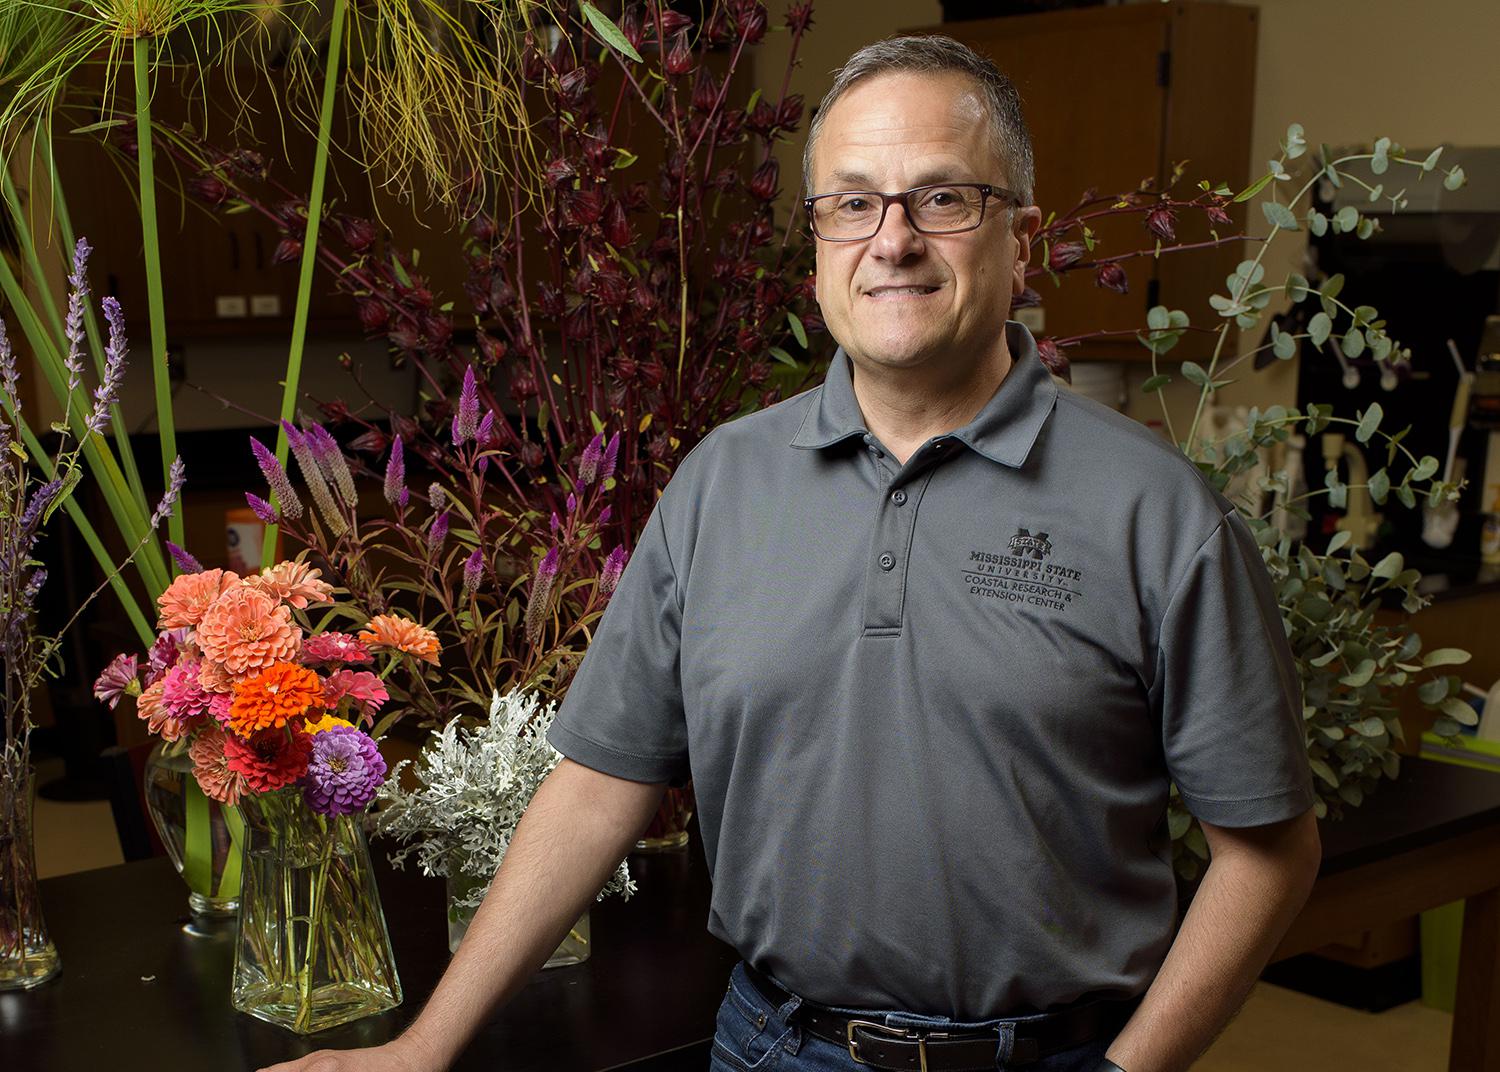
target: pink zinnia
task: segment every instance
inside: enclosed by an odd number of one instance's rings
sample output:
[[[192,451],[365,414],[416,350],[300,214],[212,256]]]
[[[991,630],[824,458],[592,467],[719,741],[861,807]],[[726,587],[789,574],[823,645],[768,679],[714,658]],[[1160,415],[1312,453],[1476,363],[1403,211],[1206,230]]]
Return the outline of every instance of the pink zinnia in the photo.
[[[240,581],[238,574],[220,569],[214,569],[198,573],[184,574],[175,579],[158,600],[160,628],[191,627],[198,626],[209,609],[224,592]]]
[[[225,670],[221,665],[206,660],[199,663],[199,686],[206,691],[217,695],[231,693],[238,678]]]
[[[138,659],[136,655],[123,653],[116,656],[99,676],[94,685],[94,694],[98,700],[107,704],[110,709],[114,709],[123,695],[133,686],[137,686]]]
[[[225,671],[237,677],[267,668],[275,663],[294,659],[301,645],[301,629],[292,622],[290,609],[262,591],[248,585],[241,584],[225,592],[204,615],[198,629],[197,639],[205,657],[220,664]]]
[[[300,561],[284,561],[262,571],[259,576],[246,579],[246,584],[264,592],[278,602],[284,602],[297,609],[304,610],[311,603],[323,603],[332,601],[333,587],[321,579],[321,570]]]
[[[199,734],[189,749],[189,755],[193,763],[193,773],[205,795],[211,799],[230,806],[236,805],[247,787],[243,774],[229,768],[225,748],[226,734],[216,726],[210,726]]]
[[[324,682],[323,705],[326,710],[334,710],[343,698],[351,698],[360,706],[362,716],[372,718],[389,698],[389,693],[380,677],[371,672],[342,669],[328,676]]]
[[[330,631],[304,639],[301,655],[302,662],[310,664],[327,663],[359,664],[372,662],[372,656],[367,647],[351,634]]]
[[[183,736],[188,727],[171,713],[162,702],[164,680],[155,683],[145,689],[137,700],[137,713],[140,718],[147,721],[150,732],[157,734],[167,741],[174,741]]]
[[[214,694],[203,689],[200,684],[198,664],[188,660],[179,660],[162,679],[161,705],[167,715],[186,727],[209,714]]]

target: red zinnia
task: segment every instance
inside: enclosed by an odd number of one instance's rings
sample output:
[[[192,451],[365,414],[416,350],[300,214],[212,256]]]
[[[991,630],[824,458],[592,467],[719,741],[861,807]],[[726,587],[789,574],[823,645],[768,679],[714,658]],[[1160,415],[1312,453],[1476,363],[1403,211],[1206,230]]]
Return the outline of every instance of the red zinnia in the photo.
[[[306,773],[311,753],[311,737],[300,732],[273,729],[256,733],[246,741],[232,734],[226,734],[223,746],[227,769],[242,775],[249,789],[258,793],[272,791],[294,783]]]

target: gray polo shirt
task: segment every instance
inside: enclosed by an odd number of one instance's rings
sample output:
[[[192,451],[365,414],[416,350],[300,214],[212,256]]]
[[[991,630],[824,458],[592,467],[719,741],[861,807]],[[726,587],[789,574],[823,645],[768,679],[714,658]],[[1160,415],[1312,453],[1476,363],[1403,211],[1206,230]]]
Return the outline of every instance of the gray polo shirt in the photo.
[[[866,430],[842,351],[822,386],[716,429],[684,460],[652,513],[548,736],[561,753],[589,767],[639,782],[693,779],[713,891],[708,929],[794,991],[815,1002],[975,1019],[1037,1011],[1090,994],[1138,995],[1151,983],[1174,936],[1176,901],[1165,815],[1171,780],[1201,820],[1234,828],[1293,818],[1313,805],[1296,673],[1267,575],[1248,527],[1181,454],[1139,423],[1053,384],[1024,326],[1006,325],[1014,367],[971,424],[928,441],[901,466]]]

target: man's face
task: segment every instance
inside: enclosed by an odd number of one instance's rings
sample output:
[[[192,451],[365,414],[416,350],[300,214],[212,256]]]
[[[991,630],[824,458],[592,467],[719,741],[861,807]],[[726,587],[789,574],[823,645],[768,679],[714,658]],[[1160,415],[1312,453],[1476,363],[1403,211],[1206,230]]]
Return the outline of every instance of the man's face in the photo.
[[[979,229],[951,235],[925,235],[912,229],[901,206],[892,204],[878,233],[867,241],[816,243],[817,299],[832,336],[855,358],[891,368],[913,367],[933,362],[972,361],[1000,344],[1012,296],[1022,293],[1030,239],[1040,224],[1039,209],[1016,209],[1008,226],[1005,203],[990,197]],[[978,182],[1004,186],[1009,176],[993,150],[988,117],[978,87],[963,75],[900,73],[876,76],[854,86],[830,107],[815,145],[810,194],[858,190],[892,193],[939,182]]]

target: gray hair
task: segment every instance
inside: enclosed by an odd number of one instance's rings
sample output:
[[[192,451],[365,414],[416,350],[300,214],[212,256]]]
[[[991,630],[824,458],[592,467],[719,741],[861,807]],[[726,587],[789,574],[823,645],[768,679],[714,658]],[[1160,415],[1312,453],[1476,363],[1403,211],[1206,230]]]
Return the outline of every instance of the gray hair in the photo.
[[[860,48],[836,74],[834,84],[822,100],[811,121],[802,161],[804,190],[811,194],[810,179],[814,148],[826,116],[833,104],[856,83],[877,75],[896,72],[929,73],[958,73],[973,79],[979,86],[991,120],[993,149],[1008,172],[1007,181],[1024,204],[1032,204],[1034,181],[1033,151],[1018,91],[993,62],[952,37],[934,35],[895,37]]]

